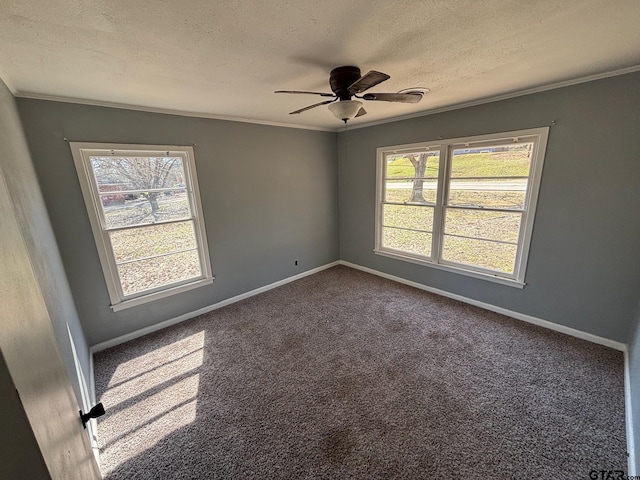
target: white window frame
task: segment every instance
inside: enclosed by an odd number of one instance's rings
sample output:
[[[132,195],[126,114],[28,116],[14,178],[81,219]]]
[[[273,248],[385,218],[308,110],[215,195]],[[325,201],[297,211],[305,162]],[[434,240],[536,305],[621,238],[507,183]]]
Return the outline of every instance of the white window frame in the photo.
[[[548,127],[537,128],[500,133],[383,147],[377,148],[375,242],[374,253],[379,255],[511,286],[521,288],[525,287],[525,277],[536,209],[549,131]],[[528,182],[522,214],[514,270],[511,274],[503,273],[474,266],[469,266],[444,260],[441,256],[444,224],[445,200],[448,195],[452,152],[462,144],[474,149],[484,144],[506,143],[525,137],[534,143],[532,151]],[[386,155],[427,149],[432,151],[439,150],[440,156],[432,238],[431,258],[385,247],[382,240],[383,228],[383,207],[385,200]]]
[[[212,273],[202,207],[196,172],[194,152],[192,146],[170,146],[69,142],[75,165],[97,248],[111,303],[112,310],[117,311],[143,304],[206,285],[211,284],[214,279]],[[156,157],[169,155],[182,158],[185,177],[184,181],[191,210],[194,229],[202,276],[127,295],[123,292],[110,239],[103,216],[98,188],[89,157],[100,156],[104,157],[115,156],[121,157],[144,156]]]

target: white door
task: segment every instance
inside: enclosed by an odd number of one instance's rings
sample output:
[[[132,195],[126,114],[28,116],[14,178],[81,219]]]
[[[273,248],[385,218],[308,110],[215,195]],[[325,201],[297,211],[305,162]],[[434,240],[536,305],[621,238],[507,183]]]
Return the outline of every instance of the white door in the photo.
[[[50,475],[54,480],[63,479],[91,480],[101,478],[88,438],[80,423],[76,398],[67,376],[54,336],[49,316],[36,278],[34,273],[3,175],[0,170],[0,348]]]

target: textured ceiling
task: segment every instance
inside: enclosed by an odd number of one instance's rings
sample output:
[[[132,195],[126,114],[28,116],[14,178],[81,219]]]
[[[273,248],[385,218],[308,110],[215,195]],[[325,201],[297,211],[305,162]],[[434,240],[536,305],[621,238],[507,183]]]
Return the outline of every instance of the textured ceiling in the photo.
[[[632,70],[640,64],[640,1],[634,0],[432,0],[428,1],[292,0],[251,1],[167,0],[136,2],[121,0],[0,0],[0,75],[16,95],[79,100],[94,103],[117,104],[190,113],[334,129],[342,127],[325,106],[293,116],[289,112],[324,99],[314,96],[273,94],[276,89],[328,90],[328,71],[339,65],[357,65],[365,72],[374,69],[390,74],[391,79],[370,91],[394,92],[407,87],[428,87],[432,91],[417,105],[366,102],[367,115],[351,121],[354,125],[422,112],[624,69]]]

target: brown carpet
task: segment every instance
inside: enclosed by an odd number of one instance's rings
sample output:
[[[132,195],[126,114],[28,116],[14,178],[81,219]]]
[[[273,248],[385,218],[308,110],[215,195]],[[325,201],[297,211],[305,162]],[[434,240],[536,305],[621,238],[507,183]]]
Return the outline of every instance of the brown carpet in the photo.
[[[108,479],[208,479],[217,478],[436,479],[469,478],[478,479],[589,478],[590,470],[626,470],[622,353],[344,267],[336,267],[95,355],[96,394],[107,410],[98,427],[103,472]]]

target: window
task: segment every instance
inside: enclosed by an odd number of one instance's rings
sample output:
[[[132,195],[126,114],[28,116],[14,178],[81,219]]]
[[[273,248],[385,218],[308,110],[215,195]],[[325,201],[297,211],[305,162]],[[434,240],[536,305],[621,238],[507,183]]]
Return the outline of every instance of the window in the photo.
[[[213,282],[196,174],[192,147],[92,144],[71,142],[70,144],[112,305],[115,311],[204,285]]]
[[[382,148],[378,149],[378,177],[375,253],[516,286],[524,286],[525,271],[548,132],[548,127],[514,132]]]

